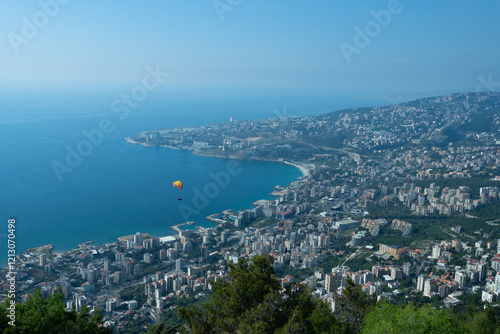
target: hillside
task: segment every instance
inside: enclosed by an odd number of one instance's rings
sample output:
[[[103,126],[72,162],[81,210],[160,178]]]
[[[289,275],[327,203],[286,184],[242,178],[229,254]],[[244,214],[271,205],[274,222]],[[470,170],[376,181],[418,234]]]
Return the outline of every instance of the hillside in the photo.
[[[394,105],[380,107],[348,109],[311,117],[286,117],[258,120],[242,120],[189,128],[168,129],[149,131],[127,138],[129,142],[152,146],[165,146],[193,150],[198,154],[228,157],[270,160],[289,160],[304,161],[333,151],[366,155],[404,148],[408,149],[426,147],[443,147],[453,143],[471,146],[490,145],[499,140],[498,133],[500,129],[500,92],[479,92],[477,93],[462,93],[439,97],[426,98]]]

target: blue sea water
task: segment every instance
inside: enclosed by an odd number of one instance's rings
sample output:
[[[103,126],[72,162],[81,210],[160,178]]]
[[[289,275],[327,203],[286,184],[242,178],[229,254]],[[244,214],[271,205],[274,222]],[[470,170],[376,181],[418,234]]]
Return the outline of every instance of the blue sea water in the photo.
[[[203,100],[168,99],[152,96],[131,111],[127,118],[121,119],[110,111],[110,103],[117,95],[81,96],[58,95],[49,97],[41,94],[31,98],[16,95],[3,98],[0,115],[0,266],[7,263],[7,222],[9,218],[16,218],[15,242],[17,254],[29,248],[53,243],[56,252],[74,249],[80,243],[92,240],[97,243],[114,242],[117,237],[144,231],[156,236],[174,235],[170,226],[192,220],[199,226],[215,226],[204,217],[228,209],[251,208],[253,202],[259,199],[269,199],[275,185],[286,185],[303,175],[297,168],[280,163],[245,160],[234,160],[195,156],[189,151],[147,147],[127,143],[123,138],[143,131],[164,128],[193,126],[237,119],[254,119],[290,115],[319,114],[346,107],[349,102],[339,103],[332,107],[322,103],[286,106],[275,100],[236,99],[228,100],[207,99]],[[102,119],[108,119],[114,127],[87,156],[83,156],[80,164],[58,178],[53,167],[54,163],[66,164],[68,149],[76,150],[81,141],[88,140],[81,131],[98,129]],[[212,175],[226,172],[231,161],[236,164],[237,173],[214,192]],[[214,195],[196,207],[193,202],[197,191],[206,193],[208,185]],[[174,180],[182,180],[185,188],[181,191],[171,185]],[[187,215],[181,213],[181,203],[194,209]]]
[[[114,96],[102,96],[94,99],[63,96],[49,98],[41,97],[30,99],[15,97],[4,100],[0,110],[0,263],[3,267],[7,261],[7,220],[15,217],[16,254],[26,249],[51,243],[57,252],[74,249],[77,244],[91,240],[97,243],[114,242],[117,237],[138,232],[146,232],[156,236],[173,235],[170,226],[192,220],[201,226],[215,226],[203,217],[227,209],[252,208],[251,204],[258,199],[272,198],[269,194],[275,185],[286,185],[303,175],[294,167],[280,163],[244,160],[234,161],[239,172],[219,187],[216,195],[194,208],[193,202],[196,191],[204,192],[207,185],[214,182],[211,175],[227,171],[230,160],[192,155],[191,151],[146,147],[127,143],[123,138],[142,131],[163,128],[198,125],[226,121],[231,117],[238,119],[268,118],[293,113],[293,109],[266,102],[252,104],[247,101],[220,102],[184,101],[167,102],[152,98],[131,111],[128,117],[122,120],[108,110]],[[66,165],[67,147],[74,150],[86,138],[81,131],[98,129],[103,118],[109,118],[114,128],[112,132],[104,135],[101,143],[92,146],[92,150],[81,162],[69,172],[62,174],[62,183],[53,169],[54,162]],[[188,217],[181,214],[180,203],[193,208]],[[172,186],[174,180],[182,180],[185,187],[181,192]],[[308,112],[318,113],[318,109]],[[177,200],[181,193],[182,201]]]

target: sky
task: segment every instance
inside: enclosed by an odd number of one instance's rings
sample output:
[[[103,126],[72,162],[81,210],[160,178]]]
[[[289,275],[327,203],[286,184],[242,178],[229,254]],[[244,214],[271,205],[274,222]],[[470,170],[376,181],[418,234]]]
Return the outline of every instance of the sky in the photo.
[[[368,0],[345,1],[208,0],[127,0],[113,1],[91,0],[51,0],[29,1],[0,0],[0,88],[5,91],[22,91],[29,88],[54,92],[64,89],[124,90],[143,81],[149,67],[170,73],[163,89],[198,92],[220,92],[239,91],[250,95],[256,92],[303,94],[352,94],[368,99],[383,96],[388,98],[403,95],[436,95],[449,92],[500,89],[500,52],[498,15],[500,11],[500,2],[493,0]]]

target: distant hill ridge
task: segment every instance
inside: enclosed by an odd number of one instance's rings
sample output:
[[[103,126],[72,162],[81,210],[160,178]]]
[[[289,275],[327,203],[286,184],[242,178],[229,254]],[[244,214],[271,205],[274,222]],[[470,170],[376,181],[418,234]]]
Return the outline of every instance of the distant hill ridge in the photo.
[[[234,121],[189,128],[148,131],[126,139],[131,142],[151,146],[163,146],[193,150],[199,154],[223,157],[275,160],[306,161],[320,155],[330,154],[334,150],[346,153],[355,153],[366,155],[404,148],[409,149],[425,147],[440,147],[455,143],[460,143],[467,146],[491,146],[500,141],[500,92],[466,92],[443,96],[424,98],[392,105],[346,109],[315,116],[280,117],[271,119]]]
[[[400,106],[418,106],[438,104],[462,103],[466,102],[471,103],[475,102],[478,103],[497,101],[500,99],[500,92],[490,91],[485,91],[481,92],[463,92],[440,96],[426,97],[399,103],[390,104],[379,107],[364,107],[348,108],[335,111],[321,115],[317,117],[333,115],[337,113],[348,112],[367,112],[373,109]]]
[[[338,147],[340,138],[342,141],[341,146],[361,150],[374,150],[410,144],[416,144],[441,145],[462,140],[483,132],[493,133],[500,131],[500,92],[466,92],[443,96],[424,98],[392,105],[368,108],[358,108],[346,109],[317,116],[313,119],[324,123],[323,128],[327,130],[323,133],[317,135],[323,139],[323,145],[328,144],[329,140]],[[312,139],[308,143],[317,144],[316,140]],[[310,137],[316,137],[313,133]]]

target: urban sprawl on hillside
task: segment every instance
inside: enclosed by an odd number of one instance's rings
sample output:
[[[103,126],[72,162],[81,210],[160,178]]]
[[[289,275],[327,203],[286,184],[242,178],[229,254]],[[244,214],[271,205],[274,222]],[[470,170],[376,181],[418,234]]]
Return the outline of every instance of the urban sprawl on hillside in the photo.
[[[31,249],[16,256],[17,295],[22,303],[39,288],[45,298],[61,287],[68,308],[80,309],[84,304],[105,314],[105,325],[115,328],[131,328],[161,321],[178,321],[175,309],[180,306],[208,301],[216,281],[229,279],[227,262],[264,254],[273,255],[275,273],[283,285],[302,283],[310,288],[314,296],[327,302],[333,311],[348,278],[361,285],[364,292],[389,300],[410,300],[453,308],[472,301],[494,303],[500,300],[500,93],[483,93],[465,93],[419,100],[391,106],[343,110],[320,116],[285,116],[261,120],[237,120],[205,126],[148,131],[126,138],[127,142],[149,146],[192,150],[195,154],[236,159],[252,159],[287,162],[302,168],[305,176],[285,187],[276,187],[272,193],[274,200],[257,200],[253,208],[215,213],[206,218],[213,222],[213,228],[176,229],[178,234],[169,237],[151,236],[143,232],[120,238],[117,242],[100,245],[85,243],[73,251],[55,254],[49,247]],[[3,290],[8,292],[7,269],[0,272]]]

